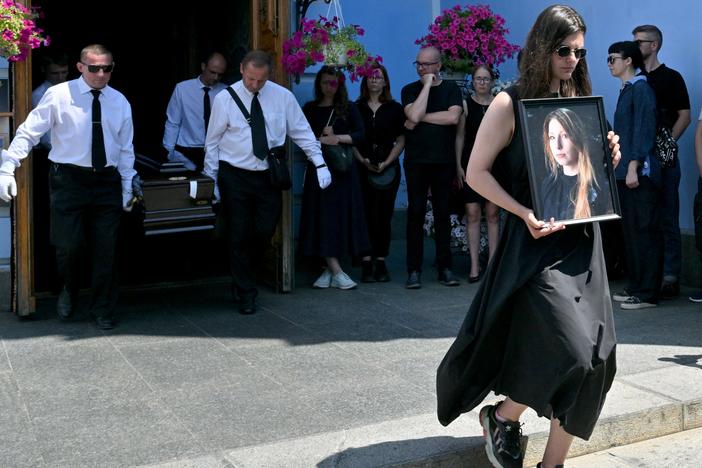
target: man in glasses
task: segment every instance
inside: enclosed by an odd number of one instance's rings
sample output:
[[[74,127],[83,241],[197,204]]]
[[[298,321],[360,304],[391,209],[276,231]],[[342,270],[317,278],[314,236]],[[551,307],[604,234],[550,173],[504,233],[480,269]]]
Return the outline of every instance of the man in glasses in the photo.
[[[168,152],[168,160],[182,162],[187,169],[194,171],[202,171],[203,167],[205,138],[211,110],[211,106],[215,96],[227,86],[220,81],[227,68],[227,62],[224,56],[218,52],[210,52],[201,63],[201,72],[198,77],[180,82],[176,85],[169,102],[167,109],[167,118],[162,145]]]
[[[421,276],[423,257],[423,228],[429,188],[431,190],[435,227],[436,264],[439,272],[438,281],[447,286],[455,286],[460,283],[451,270],[450,231],[450,191],[455,175],[455,145],[457,124],[462,113],[462,94],[455,82],[442,80],[440,76],[441,62],[440,52],[434,46],[420,49],[414,64],[420,79],[402,88],[401,96],[406,118],[406,139],[404,163],[408,195],[407,230],[407,264],[408,278],[405,286],[409,289],[421,288]]]
[[[114,328],[114,314],[117,298],[117,284],[115,273],[115,254],[117,233],[122,211],[131,209],[134,154],[132,145],[133,129],[131,107],[123,94],[108,86],[114,66],[112,54],[103,45],[86,46],[81,52],[77,68],[81,74],[79,78],[50,87],[37,106],[18,129],[8,149],[2,151],[0,162],[0,199],[8,201],[18,193],[13,173],[44,133],[51,132],[52,147],[49,154],[50,165],[49,172],[51,228],[51,242],[55,246],[58,271],[64,285],[58,297],[57,312],[60,319],[65,320],[72,316],[80,283],[80,276],[78,271],[79,253],[88,251],[92,265],[92,293],[90,303],[90,313],[101,330]]]
[[[666,66],[659,61],[658,54],[662,46],[663,37],[659,28],[653,25],[641,25],[633,29],[634,42],[638,44],[644,59],[646,77],[656,96],[658,111],[659,126],[665,127],[671,131],[673,138],[679,140],[691,121],[690,102],[685,82],[679,72]],[[679,225],[679,189],[681,174],[679,162],[675,161],[672,167],[661,168],[661,181],[662,225],[664,248],[663,277],[660,293],[662,297],[676,297],[679,293],[679,277],[681,269],[681,237]]]

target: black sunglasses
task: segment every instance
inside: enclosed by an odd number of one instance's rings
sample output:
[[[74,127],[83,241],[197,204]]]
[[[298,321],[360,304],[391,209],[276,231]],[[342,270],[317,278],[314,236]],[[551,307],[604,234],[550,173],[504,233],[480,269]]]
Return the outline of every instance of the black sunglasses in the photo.
[[[587,50],[583,48],[576,49],[572,49],[567,46],[562,46],[557,48],[555,52],[561,57],[568,57],[572,52],[577,60],[581,59],[586,56]]]
[[[624,57],[618,56],[608,56],[607,59],[607,63],[610,64],[614,64],[614,62],[618,59],[624,59]]]
[[[643,43],[649,43],[656,42],[653,40],[646,40],[638,39],[633,41],[634,42],[638,45],[640,46]]]
[[[113,71],[114,67],[114,63],[107,65],[91,65],[80,62],[87,67],[89,72],[92,73],[97,73],[101,70],[106,73],[109,73]]]

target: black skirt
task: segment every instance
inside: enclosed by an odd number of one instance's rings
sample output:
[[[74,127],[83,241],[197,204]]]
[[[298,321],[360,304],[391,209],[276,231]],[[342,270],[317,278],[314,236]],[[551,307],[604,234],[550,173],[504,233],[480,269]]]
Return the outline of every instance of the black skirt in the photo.
[[[369,253],[371,249],[363,206],[363,201],[356,164],[352,164],[350,170],[345,172],[332,172],[332,183],[324,190],[320,189],[314,165],[308,163],[304,180],[299,238],[301,253],[306,256],[331,257],[339,258],[346,255],[357,256]]]

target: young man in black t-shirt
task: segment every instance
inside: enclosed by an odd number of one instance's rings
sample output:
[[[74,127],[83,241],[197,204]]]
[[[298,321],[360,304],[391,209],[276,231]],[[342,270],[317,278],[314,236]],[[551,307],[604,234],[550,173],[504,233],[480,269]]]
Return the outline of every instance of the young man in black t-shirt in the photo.
[[[420,79],[405,86],[401,91],[402,103],[407,119],[405,137],[405,156],[404,163],[408,196],[407,233],[407,262],[408,278],[406,284],[407,289],[420,289],[423,254],[423,229],[428,190],[431,189],[435,232],[436,262],[439,273],[438,281],[447,286],[455,286],[460,283],[451,270],[449,193],[455,174],[455,147],[456,127],[462,111],[462,93],[454,82],[440,80],[441,57],[438,49],[431,47],[419,50],[415,63]]]
[[[689,97],[685,83],[680,73],[660,63],[657,56],[662,46],[662,32],[655,25],[641,25],[633,29],[634,42],[638,44],[644,58],[647,79],[656,94],[659,120],[659,125],[670,129],[674,138],[678,140],[690,123],[691,118]],[[679,293],[679,279],[681,268],[681,238],[679,224],[679,188],[681,173],[679,164],[676,160],[675,166],[661,169],[661,202],[663,245],[664,252],[663,277],[660,293],[661,297],[676,297]]]

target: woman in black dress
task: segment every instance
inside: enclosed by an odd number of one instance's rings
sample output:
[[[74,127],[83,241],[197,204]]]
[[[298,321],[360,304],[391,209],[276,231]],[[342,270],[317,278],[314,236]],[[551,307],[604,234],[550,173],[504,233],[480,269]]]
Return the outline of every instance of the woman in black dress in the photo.
[[[489,260],[493,256],[496,248],[499,234],[499,207],[493,203],[484,199],[465,183],[465,173],[476,135],[486,111],[493,99],[491,89],[495,75],[491,68],[485,65],[478,65],[472,73],[472,82],[475,93],[467,97],[464,102],[464,112],[457,128],[456,144],[457,178],[466,212],[466,233],[471,261],[468,283],[476,283],[480,277],[479,253],[480,239],[481,206],[484,202],[488,236]]]
[[[468,167],[467,182],[480,194],[509,212],[496,252],[456,339],[444,358],[437,372],[438,418],[446,426],[462,413],[472,410],[492,391],[507,398],[502,402],[481,408],[479,417],[485,433],[488,456],[495,467],[522,467],[519,417],[529,407],[552,421],[549,438],[540,466],[551,468],[563,464],[574,436],[586,439],[590,437],[615,374],[615,336],[611,304],[598,223],[567,225],[536,219],[533,212],[517,104],[520,98],[562,97],[588,95],[591,91],[584,49],[585,25],[581,16],[569,6],[553,5],[541,13],[529,33],[520,64],[520,79],[518,85],[498,94],[486,114],[479,130]],[[615,165],[620,157],[617,139],[612,132],[608,135]]]
[[[314,176],[316,169],[313,164],[308,163],[303,190],[300,230],[300,244],[303,255],[325,258],[326,268],[312,286],[316,288],[354,289],[357,285],[341,268],[339,258],[345,255],[360,256],[370,250],[357,169],[353,163],[346,172],[335,171],[331,166],[332,182],[325,190],[321,190]],[[328,145],[348,144],[355,145],[363,141],[364,133],[363,123],[357,107],[348,100],[344,73],[332,67],[323,66],[317,74],[315,80],[315,100],[303,105],[303,111],[320,143]]]
[[[388,73],[384,66],[377,64],[374,68],[374,74],[369,77],[364,77],[361,82],[361,95],[357,102],[365,127],[365,138],[355,152],[360,167],[360,179],[370,240],[372,246],[371,255],[363,257],[361,282],[388,282],[390,278],[385,262],[389,249],[391,234],[391,222],[394,211],[395,200],[401,177],[399,157],[404,148],[404,140],[403,127],[405,118],[402,106],[392,98]],[[386,180],[379,181],[368,180],[378,174],[385,174]]]

